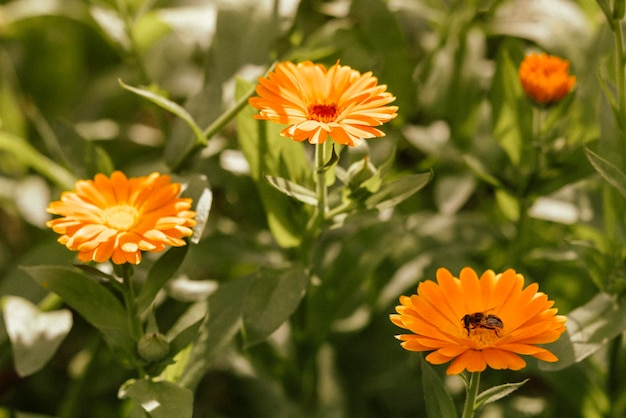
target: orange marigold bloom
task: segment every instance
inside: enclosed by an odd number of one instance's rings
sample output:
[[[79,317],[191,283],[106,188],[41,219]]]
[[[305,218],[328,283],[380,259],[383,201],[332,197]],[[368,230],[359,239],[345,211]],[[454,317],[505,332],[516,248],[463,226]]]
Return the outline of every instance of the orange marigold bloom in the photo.
[[[466,267],[460,272],[460,279],[453,276],[448,270],[441,268],[436,272],[437,282],[431,281],[420,282],[416,295],[399,297],[401,305],[396,307],[397,314],[390,315],[391,322],[414,333],[398,335],[402,347],[411,351],[433,351],[425,357],[431,364],[443,364],[451,361],[446,374],[459,374],[466,369],[470,372],[480,372],[486,368],[519,370],[527,365],[519,355],[530,355],[544,361],[553,362],[559,360],[553,353],[537,345],[556,341],[565,330],[566,317],[558,315],[547,295],[539,291],[536,282],[523,289],[524,277],[511,269],[497,275],[489,269],[479,278],[475,271]]]
[[[519,75],[522,86],[527,96],[540,105],[547,105],[555,103],[559,101],[571,91],[575,84],[576,80],[576,76],[569,76],[569,61],[560,58],[555,56],[549,56],[544,53],[540,54],[534,53],[526,56],[519,68]]]
[[[347,66],[341,66],[339,62],[327,69],[322,65],[307,61],[302,63],[282,62],[266,77],[260,77],[256,90],[258,97],[249,98],[249,103],[261,111],[255,118],[290,125],[282,131],[281,135],[300,141],[308,140],[311,144],[324,143],[329,135],[333,141],[350,146],[357,146],[363,138],[381,137],[386,134],[375,128],[397,116],[398,106],[386,106],[396,98],[386,91],[387,85],[378,85],[378,80],[369,72],[363,74]]]
[[[192,199],[178,197],[181,190],[181,184],[171,182],[170,176],[157,173],[135,178],[127,178],[121,171],[115,171],[110,178],[102,174],[97,174],[93,180],[79,180],[74,191],[62,193],[61,200],[52,202],[46,210],[50,213],[63,216],[47,222],[47,226],[63,236],[57,240],[69,249],[79,252],[78,257],[81,261],[105,262],[110,259],[116,264],[138,264],[142,259],[141,251],[157,252],[164,250],[166,245],[175,246],[182,246],[187,244],[182,238],[190,236],[195,222],[195,212],[191,211]]]

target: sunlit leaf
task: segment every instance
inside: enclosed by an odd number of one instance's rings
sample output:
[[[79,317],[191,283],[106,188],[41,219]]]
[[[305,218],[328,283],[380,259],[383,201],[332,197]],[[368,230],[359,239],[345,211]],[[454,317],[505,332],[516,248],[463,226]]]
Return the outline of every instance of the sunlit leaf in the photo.
[[[608,293],[599,293],[587,303],[571,312],[567,316],[567,330],[557,342],[551,344],[546,347],[558,357],[559,361],[554,363],[540,362],[539,367],[543,370],[559,370],[581,361],[593,354],[623,332],[626,328],[626,306],[618,304]]]
[[[118,80],[121,87],[138,95],[146,99],[177,116],[187,123],[187,124],[192,130],[198,144],[202,144],[205,145],[207,141],[201,128],[196,123],[192,116],[181,106],[174,102],[150,90],[141,88],[133,87],[124,83],[122,80]]]
[[[196,213],[195,219],[196,223],[193,229],[193,234],[189,241],[195,244],[199,243],[201,239],[208,220],[213,200],[213,194],[206,181],[204,177],[204,184],[199,195],[194,198],[195,205],[194,209]]]
[[[283,178],[269,175],[264,175],[265,179],[278,190],[286,195],[306,204],[315,206],[317,203],[317,197],[314,191],[311,190]]]
[[[138,380],[130,380],[121,387],[118,393],[118,397],[122,399],[129,398],[134,400],[153,418],[191,418],[193,409],[193,394],[190,390],[170,382],[162,381]]]
[[[411,196],[420,190],[429,183],[433,176],[432,172],[421,173],[403,176],[391,181],[383,183],[378,191],[366,199],[365,203],[367,208],[376,208],[380,210],[393,207]]]
[[[483,406],[496,401],[502,398],[507,396],[515,391],[525,384],[530,379],[525,379],[524,381],[516,383],[512,383],[504,384],[492,387],[479,394],[476,399],[475,406],[476,404],[475,410]]]
[[[14,296],[4,296],[1,301],[5,325],[12,347],[15,369],[19,375],[23,377],[33,374],[45,366],[72,328],[72,316],[70,311],[65,309],[48,312],[43,312],[28,300]]]

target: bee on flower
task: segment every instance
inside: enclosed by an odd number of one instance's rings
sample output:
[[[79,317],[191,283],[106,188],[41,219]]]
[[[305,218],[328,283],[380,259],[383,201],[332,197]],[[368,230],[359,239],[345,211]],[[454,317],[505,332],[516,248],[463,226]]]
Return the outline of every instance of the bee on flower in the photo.
[[[569,75],[569,61],[550,55],[533,53],[525,57],[519,68],[519,76],[522,87],[526,95],[536,104],[540,106],[546,106],[557,103],[573,90],[577,77]]]
[[[458,279],[444,268],[438,269],[436,274],[437,282],[429,280],[420,283],[416,295],[399,297],[401,305],[396,307],[397,314],[390,315],[391,321],[399,327],[409,330],[413,333],[397,335],[403,348],[410,351],[430,351],[425,360],[433,364],[450,363],[446,374],[459,374],[465,370],[472,372],[481,372],[488,366],[493,369],[504,369],[519,370],[527,364],[520,355],[529,355],[544,361],[554,362],[559,359],[548,350],[538,345],[556,341],[565,330],[566,317],[559,315],[546,294],[539,291],[536,282],[524,288],[524,277],[510,268],[499,275],[488,269],[480,278],[472,268],[462,268]]]

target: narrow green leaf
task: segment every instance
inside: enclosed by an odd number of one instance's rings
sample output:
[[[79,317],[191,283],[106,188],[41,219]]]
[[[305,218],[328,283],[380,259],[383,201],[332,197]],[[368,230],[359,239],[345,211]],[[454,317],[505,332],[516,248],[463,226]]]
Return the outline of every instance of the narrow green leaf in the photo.
[[[196,143],[202,145],[207,145],[207,140],[201,128],[197,124],[189,112],[176,103],[147,89],[138,88],[125,84],[122,80],[118,80],[121,87],[138,95],[147,99],[158,106],[172,113],[177,116],[186,123],[191,128],[196,139]]]
[[[470,170],[482,180],[493,186],[500,188],[502,187],[500,181],[489,172],[482,162],[472,155],[467,154],[463,156],[463,160]]]
[[[432,171],[427,173],[421,173],[404,176],[389,182],[383,183],[378,191],[366,199],[365,203],[367,208],[376,208],[380,210],[393,207],[413,195],[427,185],[433,177]]]
[[[216,292],[211,295],[208,300],[209,308],[208,320],[202,325],[189,355],[187,366],[180,380],[181,385],[191,389],[195,388],[210,365],[215,355],[228,344],[241,328],[244,304],[253,280],[253,276],[246,276],[221,285]]]
[[[23,377],[33,374],[43,368],[53,355],[72,327],[72,316],[70,311],[65,309],[48,312],[43,312],[35,305],[23,298],[15,296],[7,296],[2,298],[3,315],[7,333],[11,342],[15,368],[18,374]]]
[[[182,263],[188,251],[188,245],[178,247],[173,247],[166,251],[152,266],[136,300],[138,312],[142,314],[149,308],[157,294],[163,287],[174,275]]]
[[[295,268],[282,272],[267,270],[262,270],[253,281],[245,303],[243,315],[243,323],[246,341],[244,346],[249,347],[263,341],[281,325],[286,321],[299,305],[309,283],[308,276],[302,268]]]
[[[134,400],[153,418],[191,418],[193,410],[193,394],[190,390],[170,382],[164,381],[136,380],[130,380],[121,387],[118,393],[118,397],[122,399],[129,398]]]
[[[496,401],[502,398],[507,396],[512,393],[518,389],[527,382],[530,380],[526,378],[524,381],[516,383],[511,383],[499,385],[488,389],[478,395],[476,399],[475,406],[476,410],[481,407],[485,405]]]
[[[583,360],[597,351],[623,332],[626,328],[626,306],[620,305],[607,293],[599,293],[591,301],[568,314],[567,330],[557,342],[550,344],[547,348],[558,357],[559,361],[554,363],[540,362],[539,367],[543,370],[560,370]]]
[[[13,158],[30,167],[55,183],[62,188],[68,190],[73,188],[76,180],[72,174],[54,161],[46,157],[33,147],[24,139],[7,132],[0,131],[0,151],[6,152]]]
[[[314,206],[317,205],[317,197],[315,192],[300,185],[283,178],[269,175],[265,175],[264,178],[275,188],[286,195],[306,204]]]
[[[603,178],[620,192],[626,198],[626,175],[619,169],[607,160],[603,158],[588,148],[585,148],[586,155],[593,166]]]
[[[88,322],[102,333],[104,339],[114,353],[117,360],[126,366],[131,366],[136,358],[136,342],[130,332],[129,323],[124,308],[117,298],[103,286],[99,285],[82,272],[76,269],[58,266],[36,266],[22,268],[43,287],[59,295],[63,301],[73,308]]]
[[[458,416],[452,397],[440,378],[432,367],[422,358],[421,362],[422,378],[422,384],[424,391],[424,398],[428,418],[448,418]]]

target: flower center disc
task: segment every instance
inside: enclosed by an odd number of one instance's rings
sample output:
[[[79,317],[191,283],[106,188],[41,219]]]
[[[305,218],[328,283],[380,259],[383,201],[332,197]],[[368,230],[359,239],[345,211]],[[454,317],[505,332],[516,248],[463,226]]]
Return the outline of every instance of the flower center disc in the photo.
[[[119,231],[128,231],[135,225],[137,218],[137,210],[133,207],[126,205],[120,205],[107,208],[105,211],[105,221],[108,226]]]
[[[334,121],[336,119],[338,108],[336,104],[314,104],[309,106],[307,110],[309,114],[309,118],[321,122],[326,123]]]
[[[470,334],[470,338],[480,346],[489,346],[499,339],[502,334],[502,330],[500,328],[497,335],[495,330],[483,328],[476,328],[471,330]]]

